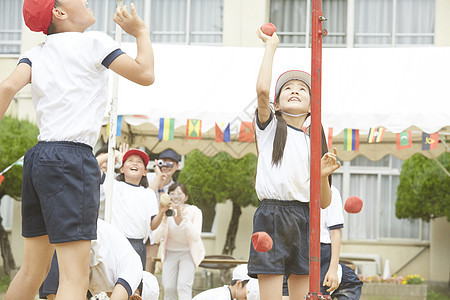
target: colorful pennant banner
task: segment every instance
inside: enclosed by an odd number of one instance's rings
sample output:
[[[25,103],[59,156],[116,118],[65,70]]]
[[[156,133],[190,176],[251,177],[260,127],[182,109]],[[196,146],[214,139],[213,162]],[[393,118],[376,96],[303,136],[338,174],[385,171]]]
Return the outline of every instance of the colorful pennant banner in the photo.
[[[400,150],[410,148],[412,145],[412,135],[411,131],[403,131],[405,132],[397,133],[396,136],[396,141],[397,149]]]
[[[381,127],[377,127],[373,128],[370,128],[367,140],[368,143],[379,143],[382,141],[383,135],[385,131],[385,128]]]
[[[344,150],[347,151],[359,151],[359,130],[357,129],[351,129],[348,128],[344,129]]]
[[[253,122],[249,121],[251,122],[242,121],[240,127],[238,141],[243,142],[254,142],[254,133]]]
[[[175,119],[171,118],[160,118],[160,123],[158,139],[166,141],[175,139],[174,138],[174,127]]]
[[[422,135],[422,150],[432,150],[436,148],[437,148],[439,140],[439,133],[428,134],[423,132]]]
[[[221,124],[215,123],[215,141],[219,143],[222,142],[230,142],[231,138],[230,131],[230,123],[219,123]]]
[[[187,120],[186,131],[186,139],[195,139],[200,140],[201,138],[201,127],[202,121],[200,120],[193,119],[189,119]]]

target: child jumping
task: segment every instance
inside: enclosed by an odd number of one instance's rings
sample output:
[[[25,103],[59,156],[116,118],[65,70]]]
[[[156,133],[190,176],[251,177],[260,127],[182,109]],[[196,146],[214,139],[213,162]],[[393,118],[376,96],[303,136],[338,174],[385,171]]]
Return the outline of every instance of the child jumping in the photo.
[[[22,266],[9,287],[5,299],[33,299],[48,271],[55,247],[60,265],[60,283],[56,299],[85,299],[89,278],[89,258],[90,240],[96,239],[97,219],[99,200],[100,170],[91,149],[97,140],[107,102],[108,68],[134,82],[147,86],[154,82],[154,67],[153,52],[148,29],[131,4],[131,14],[125,7],[116,9],[114,20],[123,30],[136,38],[138,55],[134,59],[123,53],[117,43],[106,34],[84,31],[96,22],[92,11],[86,7],[87,0],[23,0],[23,15],[25,23],[31,30],[47,34],[47,40],[20,57],[18,64],[12,74],[0,84],[0,120],[2,119],[15,94],[31,81],[32,98],[36,113],[36,121],[39,129],[38,144],[27,152],[24,158],[22,196],[22,234],[24,238],[24,256]]]
[[[258,277],[261,299],[282,299],[283,274],[289,277],[289,293],[293,299],[303,299],[308,292],[309,253],[310,149],[310,138],[301,129],[305,120],[311,114],[311,75],[302,71],[287,71],[280,76],[276,84],[274,109],[275,113],[271,111],[269,95],[271,83],[273,59],[279,40],[276,33],[267,37],[259,28],[257,34],[265,44],[265,51],[257,81],[257,93],[258,105],[255,120],[258,154],[257,172],[255,188],[261,203],[254,215],[253,232],[263,231],[268,233],[273,240],[273,248],[267,252],[257,252],[251,244],[248,268],[249,276]],[[336,159],[336,150],[332,153],[327,153],[326,144],[322,133],[321,185],[321,208],[327,207],[332,199],[328,176],[341,166]]]

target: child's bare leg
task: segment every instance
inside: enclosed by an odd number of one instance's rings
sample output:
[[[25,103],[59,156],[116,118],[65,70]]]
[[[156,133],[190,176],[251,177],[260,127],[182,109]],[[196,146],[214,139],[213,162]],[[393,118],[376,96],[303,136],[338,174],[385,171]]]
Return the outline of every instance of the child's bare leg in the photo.
[[[145,269],[152,274],[154,274],[156,262],[152,260],[153,257],[157,257],[159,246],[159,244],[154,244],[150,245],[147,240],[146,249],[146,267]]]
[[[21,299],[25,300],[30,299],[34,299],[37,292],[40,286],[44,280],[50,268],[51,261],[54,251],[54,246],[49,243],[48,235],[30,238],[24,238],[24,254],[22,266],[14,278],[9,287],[5,297],[6,300],[12,300]]]
[[[127,300],[128,298],[128,294],[125,288],[120,284],[116,284],[116,285],[113,290],[111,297],[110,295],[110,300]]]
[[[283,279],[283,275],[275,275],[259,274],[258,277],[259,286],[260,294],[260,300],[275,300],[282,299],[282,291]]]
[[[85,300],[89,282],[89,264],[91,240],[83,240],[57,244],[55,245],[58,258],[59,270],[60,275],[58,291],[57,292],[56,299],[61,300]]]
[[[309,275],[297,275],[291,274],[288,279],[289,295],[289,299],[295,300],[299,299],[303,300],[308,293],[309,291]]]

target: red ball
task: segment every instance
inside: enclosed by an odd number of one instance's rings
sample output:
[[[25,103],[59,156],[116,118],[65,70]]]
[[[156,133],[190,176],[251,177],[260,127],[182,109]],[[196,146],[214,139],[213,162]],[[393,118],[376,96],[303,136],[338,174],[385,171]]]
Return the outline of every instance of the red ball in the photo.
[[[272,249],[273,244],[273,240],[272,239],[266,232],[261,231],[259,232],[255,232],[252,236],[252,242],[254,249],[258,252],[266,252]]]
[[[345,211],[349,213],[359,213],[361,210],[363,206],[363,202],[361,198],[354,196],[350,196],[346,201],[344,207]]]
[[[274,24],[270,23],[265,23],[267,24],[263,24],[260,29],[265,34],[269,36],[272,36],[275,31],[276,33],[276,28]]]

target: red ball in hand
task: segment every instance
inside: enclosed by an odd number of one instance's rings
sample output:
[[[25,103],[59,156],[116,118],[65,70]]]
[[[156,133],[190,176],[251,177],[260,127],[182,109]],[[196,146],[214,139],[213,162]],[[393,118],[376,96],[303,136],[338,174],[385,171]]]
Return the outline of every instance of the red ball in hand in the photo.
[[[260,231],[259,232],[255,232],[252,236],[252,243],[255,250],[255,251],[260,252],[266,252],[272,249],[273,244],[273,240],[272,239],[266,232]]]
[[[274,24],[270,23],[265,23],[267,24],[263,24],[260,29],[265,34],[269,36],[272,36],[275,31],[276,33],[276,28]]]
[[[363,206],[363,202],[361,198],[354,196],[350,196],[346,201],[344,207],[345,211],[349,213],[359,213],[361,210]]]

